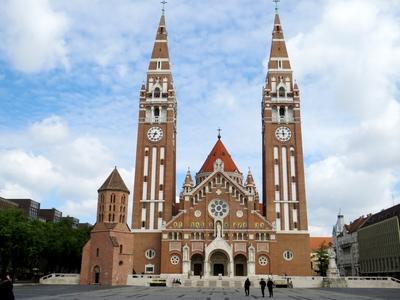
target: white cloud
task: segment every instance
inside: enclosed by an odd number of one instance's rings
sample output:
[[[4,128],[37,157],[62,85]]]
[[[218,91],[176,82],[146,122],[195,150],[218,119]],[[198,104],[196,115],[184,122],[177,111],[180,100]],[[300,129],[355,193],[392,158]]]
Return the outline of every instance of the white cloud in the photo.
[[[5,29],[3,40],[3,49],[14,66],[18,70],[29,73],[39,72],[45,70],[49,70],[55,67],[62,66],[67,69],[69,65],[67,54],[68,53],[64,35],[68,29],[68,20],[64,14],[54,11],[51,7],[48,0],[15,0],[11,1],[6,1],[3,14],[0,14],[1,19],[0,23]]]
[[[39,122],[36,122],[32,125],[31,130],[32,136],[35,141],[39,143],[43,143],[48,144],[58,143],[64,141],[68,136],[68,128],[66,124],[64,124],[61,118],[57,116],[52,116]]]
[[[20,133],[20,141],[32,136],[37,140],[29,152],[21,149],[9,149],[0,151],[0,195],[4,197],[16,197],[25,198],[30,197],[40,202],[42,207],[55,207],[70,215],[79,217],[85,220],[94,220],[96,209],[97,190],[112,170],[114,163],[114,159],[109,150],[99,139],[90,136],[69,134],[69,129],[65,121],[60,116],[52,116],[33,124],[31,127]],[[130,186],[131,173],[121,168],[120,172],[126,181],[127,186]]]

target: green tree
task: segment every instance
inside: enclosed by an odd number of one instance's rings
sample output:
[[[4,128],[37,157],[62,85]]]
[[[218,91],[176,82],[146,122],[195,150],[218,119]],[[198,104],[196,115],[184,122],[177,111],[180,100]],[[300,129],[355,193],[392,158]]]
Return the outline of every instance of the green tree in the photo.
[[[329,259],[328,250],[329,246],[325,245],[325,240],[316,251],[315,254],[316,259],[318,271],[316,272],[321,276],[326,276],[326,274],[328,267],[329,263]]]
[[[34,273],[45,274],[55,272],[71,272],[75,273],[80,271],[81,256],[82,248],[90,236],[90,232],[91,228],[73,228],[71,219],[65,219],[57,223],[46,223],[36,220],[28,220],[19,209],[14,209],[0,210],[0,272],[10,272],[14,274],[19,278],[32,276]]]

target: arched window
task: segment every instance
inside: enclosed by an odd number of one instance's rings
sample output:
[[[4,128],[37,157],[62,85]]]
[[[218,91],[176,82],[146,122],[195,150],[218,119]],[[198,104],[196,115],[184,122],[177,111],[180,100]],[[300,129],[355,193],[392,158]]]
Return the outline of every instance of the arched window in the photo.
[[[112,220],[114,223],[115,219],[115,214],[112,214]]]
[[[108,219],[109,223],[111,220],[111,214],[109,214]]]
[[[160,115],[160,111],[159,107],[155,107],[154,110],[154,115],[155,117],[159,117]]]
[[[122,195],[121,199],[121,203],[124,204],[125,204],[125,195]]]
[[[121,243],[120,248],[120,254],[122,254],[123,250],[123,245]]]
[[[157,86],[154,90],[154,95],[153,93],[154,97],[155,98],[160,98],[161,94],[160,88],[158,87]]]
[[[279,89],[279,97],[285,97],[285,88],[281,86]]]

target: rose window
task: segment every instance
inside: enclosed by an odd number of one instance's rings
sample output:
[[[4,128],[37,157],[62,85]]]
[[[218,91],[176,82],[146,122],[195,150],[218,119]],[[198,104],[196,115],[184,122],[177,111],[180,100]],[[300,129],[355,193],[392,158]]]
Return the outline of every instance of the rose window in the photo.
[[[268,264],[268,258],[265,256],[263,255],[259,257],[258,261],[260,265],[264,266]]]
[[[229,206],[228,205],[224,200],[217,199],[212,201],[211,201],[208,208],[210,214],[215,217],[219,218],[223,218],[224,217],[228,214],[229,210]]]
[[[171,264],[176,265],[179,263],[180,259],[177,255],[172,255],[174,256],[171,256],[170,260]]]

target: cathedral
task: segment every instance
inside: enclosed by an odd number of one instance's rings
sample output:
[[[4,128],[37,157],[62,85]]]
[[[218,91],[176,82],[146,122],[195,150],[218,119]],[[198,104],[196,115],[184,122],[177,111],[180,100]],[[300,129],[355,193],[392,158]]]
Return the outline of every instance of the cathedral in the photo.
[[[201,276],[206,279],[215,276],[225,276],[229,278],[240,276],[255,277],[268,274],[298,276],[311,275],[309,240],[302,145],[299,89],[294,80],[279,15],[276,10],[273,26],[271,47],[266,78],[261,101],[262,141],[262,202],[260,198],[251,172],[244,174],[234,160],[234,153],[229,152],[220,135],[200,169],[193,177],[189,170],[185,176],[178,203],[176,199],[176,142],[177,101],[170,64],[165,16],[161,16],[147,72],[147,78],[140,91],[132,217],[131,227],[127,223],[129,190],[115,167],[98,192],[96,223],[83,249],[80,282],[84,284],[96,284],[125,285],[130,275],[141,274],[177,277],[182,276]]]

